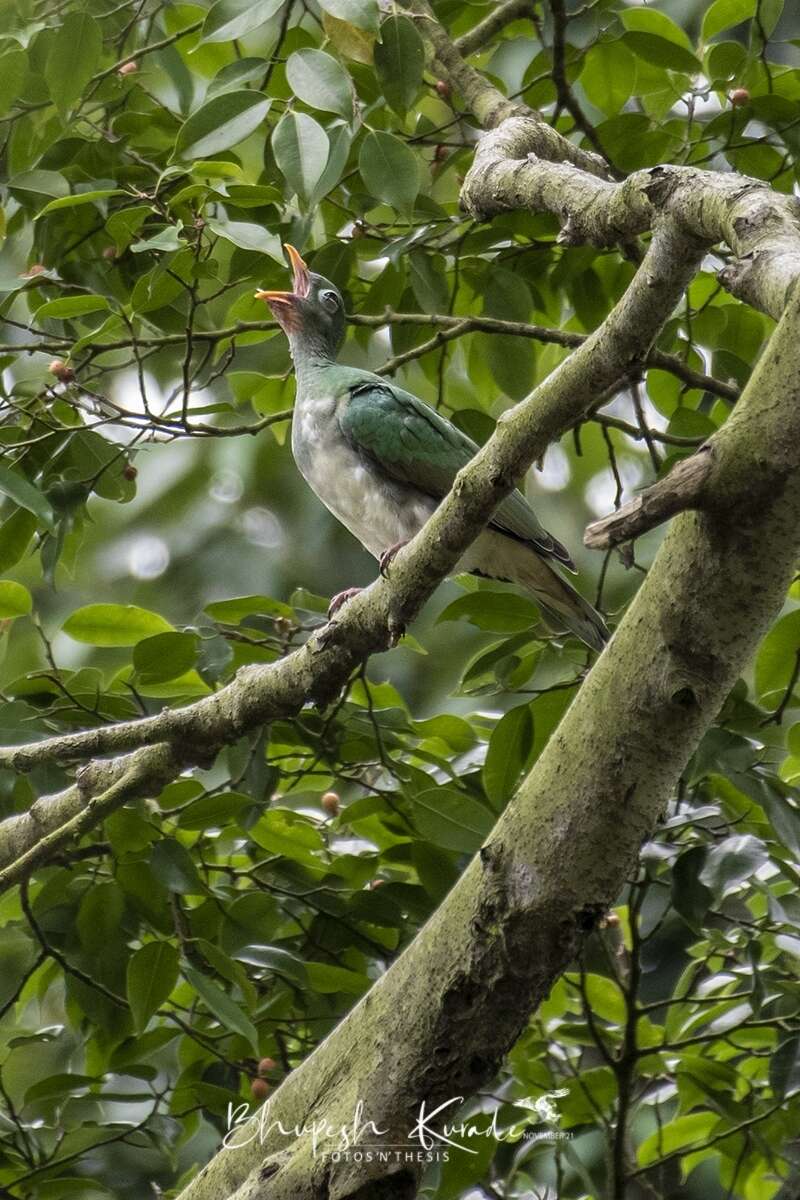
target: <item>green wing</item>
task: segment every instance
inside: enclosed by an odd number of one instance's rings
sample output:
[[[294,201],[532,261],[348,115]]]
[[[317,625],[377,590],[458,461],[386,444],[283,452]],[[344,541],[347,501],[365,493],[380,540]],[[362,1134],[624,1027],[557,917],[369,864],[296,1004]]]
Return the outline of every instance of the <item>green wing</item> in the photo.
[[[408,484],[437,499],[441,499],[448,493],[459,470],[469,462],[478,451],[478,446],[449,421],[411,394],[375,377],[351,384],[345,404],[339,409],[339,423],[344,435],[356,450],[376,464],[385,474],[402,483]],[[500,505],[490,525],[520,540],[532,543],[538,551],[574,570],[568,551],[543,528],[522,493],[517,489]]]

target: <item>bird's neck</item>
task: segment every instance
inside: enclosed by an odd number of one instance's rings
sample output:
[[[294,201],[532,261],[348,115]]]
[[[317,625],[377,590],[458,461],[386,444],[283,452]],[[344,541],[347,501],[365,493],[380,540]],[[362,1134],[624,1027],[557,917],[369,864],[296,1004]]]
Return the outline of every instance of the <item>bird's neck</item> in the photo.
[[[335,355],[325,338],[315,331],[302,330],[291,334],[289,338],[290,353],[294,362],[296,375],[300,376],[335,364]]]

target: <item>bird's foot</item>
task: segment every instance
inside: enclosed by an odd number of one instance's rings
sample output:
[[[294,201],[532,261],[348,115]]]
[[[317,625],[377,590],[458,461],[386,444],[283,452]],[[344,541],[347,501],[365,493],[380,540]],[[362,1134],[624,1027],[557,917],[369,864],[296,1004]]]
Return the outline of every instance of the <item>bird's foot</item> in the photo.
[[[391,546],[382,553],[379,559],[379,572],[382,577],[387,577],[389,568],[394,558],[401,548],[407,545],[410,539],[404,539]]]
[[[352,587],[346,589],[332,597],[328,609],[327,615],[329,620],[333,619],[339,609],[356,595],[360,593],[363,589],[359,587]]]

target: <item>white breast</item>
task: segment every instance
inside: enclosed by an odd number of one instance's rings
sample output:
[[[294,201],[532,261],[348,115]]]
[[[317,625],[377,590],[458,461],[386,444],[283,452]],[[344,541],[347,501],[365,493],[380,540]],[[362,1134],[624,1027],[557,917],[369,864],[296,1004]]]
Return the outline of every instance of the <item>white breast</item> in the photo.
[[[435,501],[415,489],[380,476],[374,468],[357,454],[342,435],[335,414],[334,401],[304,401],[295,408],[292,435],[292,449],[298,467],[315,494],[342,524],[377,558],[387,549],[414,536],[436,506]]]

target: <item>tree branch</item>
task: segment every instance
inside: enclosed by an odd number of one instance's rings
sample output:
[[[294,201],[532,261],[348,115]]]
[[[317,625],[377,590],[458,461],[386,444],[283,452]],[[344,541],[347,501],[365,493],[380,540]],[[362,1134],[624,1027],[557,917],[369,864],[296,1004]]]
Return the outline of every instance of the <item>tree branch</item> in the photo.
[[[418,1167],[407,1163],[388,1168],[375,1154],[334,1163],[312,1153],[310,1139],[283,1138],[275,1122],[289,1128],[313,1114],[335,1126],[351,1124],[353,1105],[362,1100],[364,1117],[386,1131],[380,1139],[363,1130],[358,1149],[407,1140],[423,1101],[428,1111],[453,1097],[468,1095],[493,1075],[502,1056],[593,925],[619,893],[690,755],[784,601],[800,542],[800,374],[794,349],[800,336],[800,299],[793,299],[715,446],[704,511],[675,521],[620,628],[482,849],[421,933],[358,1005],[272,1096],[269,1129],[263,1140],[246,1128],[251,1143],[220,1153],[183,1192],[180,1200],[264,1200],[365,1199],[373,1195],[413,1196]]]
[[[388,648],[399,630],[405,628],[487,522],[494,509],[553,440],[585,413],[632,363],[643,358],[703,258],[704,246],[682,235],[669,220],[657,229],[640,270],[605,322],[547,377],[531,396],[501,416],[493,436],[457,477],[453,488],[419,534],[393,561],[390,581],[380,579],[349,603],[338,617],[293,654],[277,662],[242,669],[232,683],[211,696],[182,708],[165,710],[158,715],[0,750],[0,766],[24,772],[43,762],[70,762],[165,743],[171,747],[176,763],[208,763],[220,748],[270,719],[295,714],[308,700],[325,703],[338,693],[358,664],[372,653]],[[47,849],[51,853],[73,835],[69,821],[86,807],[87,794],[71,790],[41,801],[35,824],[16,817],[0,824],[0,865],[6,865],[35,846],[44,833],[53,834]]]
[[[694,455],[679,462],[666,476],[611,514],[589,525],[584,532],[584,545],[592,549],[607,549],[632,540],[668,520],[679,512],[700,507],[707,481],[712,472],[714,439],[712,438]]]

